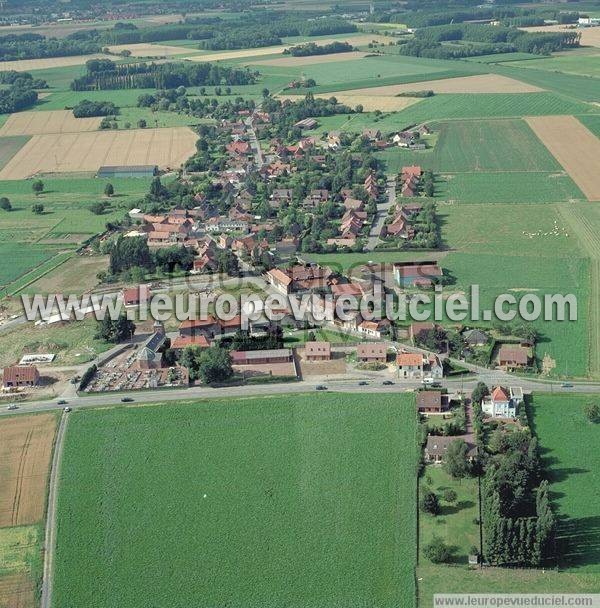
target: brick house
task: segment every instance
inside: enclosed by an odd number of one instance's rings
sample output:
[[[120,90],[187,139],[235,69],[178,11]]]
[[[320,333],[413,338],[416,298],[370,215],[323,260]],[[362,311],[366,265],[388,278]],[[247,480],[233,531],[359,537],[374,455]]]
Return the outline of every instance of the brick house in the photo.
[[[305,343],[305,359],[308,361],[322,361],[331,359],[331,346],[329,342],[323,341],[310,341]]]
[[[357,359],[362,362],[376,362],[385,363],[387,360],[387,348],[386,344],[380,343],[367,343],[365,344],[359,344],[357,348]]]
[[[32,365],[25,366],[13,366],[4,368],[3,373],[3,384],[4,388],[12,388],[33,387],[39,385],[40,376],[37,367]]]

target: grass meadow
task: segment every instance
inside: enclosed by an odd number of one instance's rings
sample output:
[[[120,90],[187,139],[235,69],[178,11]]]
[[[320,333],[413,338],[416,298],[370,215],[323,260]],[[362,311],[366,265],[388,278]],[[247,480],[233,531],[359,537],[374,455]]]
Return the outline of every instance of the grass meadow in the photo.
[[[28,136],[11,136],[9,137],[0,137],[0,169],[2,169],[12,158],[30,139]]]
[[[332,393],[318,396],[282,396],[76,412],[67,433],[60,483],[54,597],[57,604],[100,608],[150,606],[175,608],[193,606],[330,606],[413,607],[415,595],[414,575],[416,536],[415,490],[416,436],[413,396],[405,395],[359,397]]]
[[[551,484],[551,497],[557,509],[560,520],[558,538],[563,567],[578,573],[600,573],[600,519],[597,506],[597,493],[600,482],[600,458],[597,447],[600,441],[600,425],[590,423],[585,417],[583,409],[587,403],[600,404],[600,395],[582,395],[566,394],[536,394],[533,401],[535,431],[539,439],[545,466],[549,473]]]

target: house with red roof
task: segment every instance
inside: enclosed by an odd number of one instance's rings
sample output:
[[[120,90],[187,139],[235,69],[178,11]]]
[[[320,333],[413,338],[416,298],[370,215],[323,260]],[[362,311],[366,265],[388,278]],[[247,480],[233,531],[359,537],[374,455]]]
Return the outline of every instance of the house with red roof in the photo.
[[[399,376],[402,378],[419,378],[423,377],[424,363],[424,358],[422,354],[416,353],[403,352],[397,354],[396,361],[398,368]]]
[[[493,418],[516,419],[518,412],[518,408],[520,404],[520,400],[512,396],[508,390],[500,386],[496,386],[489,395],[484,398],[481,404],[483,415]]]
[[[16,365],[18,366],[5,367],[3,370],[3,387],[6,389],[11,389],[37,386],[39,384],[40,376],[37,367],[32,365]]]

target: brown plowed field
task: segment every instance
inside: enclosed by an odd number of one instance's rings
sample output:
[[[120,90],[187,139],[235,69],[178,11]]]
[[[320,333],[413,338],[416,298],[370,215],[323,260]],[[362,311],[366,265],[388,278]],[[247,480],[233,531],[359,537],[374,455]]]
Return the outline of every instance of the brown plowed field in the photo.
[[[177,168],[195,152],[196,134],[186,126],[177,128],[149,129],[34,135],[7,164],[0,172],[0,179],[13,180],[22,179],[39,174],[86,172],[95,172],[102,165],[121,165],[125,166],[154,164],[162,168]]]
[[[46,496],[46,487],[56,426],[56,417],[53,413],[27,416],[19,416],[0,421],[0,527],[34,524],[43,519]]]
[[[580,122],[572,116],[545,116],[525,118],[529,125],[551,153],[563,167],[585,195],[591,201],[600,201],[600,140]]]

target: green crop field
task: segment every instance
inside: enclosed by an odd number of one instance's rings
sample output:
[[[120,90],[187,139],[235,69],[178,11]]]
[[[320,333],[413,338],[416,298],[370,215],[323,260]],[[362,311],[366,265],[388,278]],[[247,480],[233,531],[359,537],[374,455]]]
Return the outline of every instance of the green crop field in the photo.
[[[447,176],[445,181],[440,181],[436,196],[448,200],[452,200],[467,203],[478,203],[482,202],[493,203],[533,203],[556,202],[586,199],[570,177],[560,170],[556,173],[540,172],[473,173],[456,174]]]
[[[600,441],[600,425],[591,423],[586,419],[583,409],[587,403],[600,403],[600,395],[546,394],[536,394],[533,403],[534,421],[546,467],[550,471],[551,495],[557,508],[559,517],[559,540],[564,566],[579,572],[589,572],[600,573],[600,530],[597,503],[597,492],[600,481],[600,456],[597,448]]]
[[[90,608],[153,605],[173,608],[195,606],[332,606],[413,607],[416,534],[415,491],[416,434],[413,396],[361,396],[331,394],[315,396],[287,396],[78,412],[72,417],[67,434],[60,480],[54,600],[58,606],[76,605]]]
[[[133,202],[142,197],[148,190],[150,179],[116,179],[111,181],[115,189],[115,195],[110,201],[110,209],[102,215],[94,215],[89,208],[94,202],[108,200],[102,197],[106,181],[93,178],[54,178],[43,180],[45,187],[44,193],[37,197],[32,193],[30,180],[0,182],[0,196],[8,196],[13,208],[11,212],[0,211],[0,255],[4,261],[11,260],[0,267],[0,287],[4,287],[36,268],[39,276],[54,266],[53,257],[60,252],[71,251],[88,238],[104,230],[107,221],[123,218]],[[35,203],[44,204],[44,213],[40,215],[33,214],[30,207]],[[31,275],[26,282],[36,278]],[[49,265],[39,267],[45,261]]]
[[[569,53],[564,55],[548,57],[546,58],[511,63],[511,67],[530,68],[553,72],[560,72],[585,76],[600,77],[600,53],[592,55],[583,55],[575,53]],[[600,86],[599,82],[596,86]]]
[[[390,148],[383,153],[389,156],[400,156],[404,165],[416,162],[424,167],[437,172],[451,173],[479,171],[513,171],[517,172],[538,171],[560,171],[561,167],[523,120],[454,121],[432,126],[440,134],[433,149],[422,152],[413,152],[396,147]]]
[[[526,93],[522,94],[442,94],[422,100],[418,103],[399,112],[386,113],[378,117],[371,113],[340,115],[319,118],[318,132],[334,130],[353,131],[357,132],[368,126],[375,127],[386,133],[397,131],[417,124],[448,119],[503,118],[520,118],[526,116],[586,114],[600,113],[596,107],[574,100],[567,99],[553,93]]]
[[[577,117],[583,124],[599,138],[600,138],[600,113],[595,115],[585,115]]]

